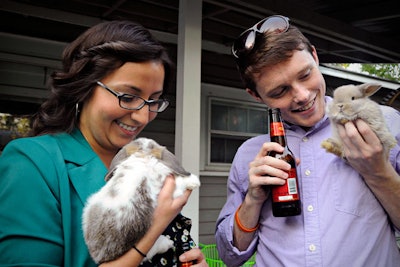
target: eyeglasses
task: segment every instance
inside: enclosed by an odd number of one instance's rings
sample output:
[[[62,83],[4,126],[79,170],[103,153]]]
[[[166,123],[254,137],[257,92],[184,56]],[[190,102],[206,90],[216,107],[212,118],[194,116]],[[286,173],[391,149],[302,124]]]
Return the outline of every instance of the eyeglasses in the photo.
[[[242,32],[239,36],[234,42],[232,46],[232,55],[239,59],[240,54],[251,51],[254,47],[257,33],[261,33],[262,34],[268,32],[273,32],[279,34],[287,31],[289,27],[289,18],[279,15],[275,15],[263,19],[256,24],[252,27]]]
[[[118,98],[119,102],[119,106],[124,109],[131,110],[139,110],[145,106],[146,105],[150,106],[149,107],[149,111],[158,113],[162,112],[168,107],[169,103],[169,101],[165,99],[150,100],[146,100],[138,96],[129,94],[121,93],[115,91],[111,89],[110,88],[99,81],[97,81],[97,84],[111,93]]]

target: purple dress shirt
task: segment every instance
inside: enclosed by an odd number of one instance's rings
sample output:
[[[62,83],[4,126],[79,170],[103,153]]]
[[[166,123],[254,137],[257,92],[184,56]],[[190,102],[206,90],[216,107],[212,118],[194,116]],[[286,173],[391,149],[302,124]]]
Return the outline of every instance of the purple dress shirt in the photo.
[[[234,213],[244,199],[248,185],[248,166],[259,151],[263,143],[270,140],[269,135],[258,136],[247,141],[239,148],[232,164],[228,182],[228,192],[227,201],[220,213],[217,223],[216,234],[216,241],[219,254],[227,266],[240,266],[256,251],[256,266],[267,267],[291,266],[312,267],[341,267],[345,266],[360,267],[391,267],[400,266],[400,253],[396,243],[395,230],[383,208],[358,173],[341,159],[325,151],[320,145],[323,140],[331,136],[331,126],[326,116],[306,133],[301,127],[285,125],[288,144],[295,156],[301,160],[297,170],[302,203],[302,214],[294,217],[273,217],[270,198],[264,203],[259,219],[260,225],[251,244],[246,251],[239,251],[233,244]],[[392,133],[400,144],[400,112],[382,105],[385,118]],[[398,145],[390,151],[390,162],[400,174],[400,146]]]

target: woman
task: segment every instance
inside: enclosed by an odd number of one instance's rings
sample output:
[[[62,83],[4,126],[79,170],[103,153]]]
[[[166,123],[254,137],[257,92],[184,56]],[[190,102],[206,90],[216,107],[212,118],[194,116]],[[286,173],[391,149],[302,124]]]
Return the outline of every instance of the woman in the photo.
[[[88,196],[97,191],[104,185],[104,177],[111,162],[119,149],[136,137],[148,123],[155,119],[158,112],[163,112],[169,103],[162,98],[169,85],[172,65],[164,47],[152,37],[148,30],[137,24],[127,21],[114,21],[99,24],[89,29],[68,46],[63,53],[63,69],[53,74],[51,78],[51,94],[48,100],[42,105],[33,122],[33,133],[35,137],[18,139],[8,144],[1,157],[0,164],[0,266],[95,266],[84,242],[81,226],[82,209]],[[181,197],[173,199],[172,195],[175,185],[172,175],[167,179],[158,199],[158,206],[155,212],[152,226],[143,238],[130,250],[115,261],[102,264],[101,266],[138,266],[156,240],[179,214],[190,194],[189,190]],[[196,247],[179,257],[181,261],[197,260],[197,266],[207,266],[203,254]],[[178,257],[169,251],[166,257],[168,264],[162,266],[174,266]],[[158,266],[155,261],[147,266]]]

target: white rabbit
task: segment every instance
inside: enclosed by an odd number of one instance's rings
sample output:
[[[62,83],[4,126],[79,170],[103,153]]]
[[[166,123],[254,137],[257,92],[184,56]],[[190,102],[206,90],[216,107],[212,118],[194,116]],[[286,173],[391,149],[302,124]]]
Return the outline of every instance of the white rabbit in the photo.
[[[327,107],[327,114],[331,122],[333,133],[332,137],[325,140],[321,143],[322,147],[326,149],[326,151],[334,154],[340,157],[344,157],[343,146],[338,133],[337,124],[344,124],[349,121],[354,121],[357,119],[361,119],[367,123],[375,133],[380,140],[385,150],[388,151],[397,144],[396,140],[388,129],[384,117],[378,104],[368,97],[372,95],[382,87],[378,84],[366,83],[359,85],[347,85],[341,86],[334,90],[333,96],[333,100]]]
[[[98,264],[116,259],[134,246],[144,235],[150,227],[153,217],[153,213],[157,203],[157,197],[167,176],[171,174],[175,175],[176,187],[174,193],[174,198],[182,195],[186,189],[195,189],[201,185],[198,177],[185,171],[173,154],[153,140],[145,138],[138,138],[122,148],[113,159],[109,171],[106,176],[107,183],[96,193],[89,197],[83,212],[83,229],[85,241],[94,260]],[[173,246],[173,241],[166,236],[161,235],[147,255],[146,260],[150,259],[156,254],[165,252]]]

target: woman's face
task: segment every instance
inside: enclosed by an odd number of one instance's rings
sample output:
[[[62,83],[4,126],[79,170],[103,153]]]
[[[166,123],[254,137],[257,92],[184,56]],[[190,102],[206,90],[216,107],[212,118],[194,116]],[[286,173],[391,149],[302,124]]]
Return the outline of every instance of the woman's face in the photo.
[[[315,125],[325,114],[325,95],[326,87],[324,79],[318,68],[318,59],[315,49],[312,54],[305,50],[300,51],[295,51],[292,56],[287,60],[278,64],[264,68],[256,78],[256,82],[258,95],[248,89],[247,90],[255,99],[266,104],[268,107],[281,109],[282,118],[288,122],[307,128]]]
[[[85,137],[97,154],[115,154],[122,147],[135,138],[144,128],[148,123],[155,119],[158,113],[149,111],[149,106],[145,105],[139,110],[128,110],[121,108],[117,97],[102,87],[96,86],[90,99],[84,103],[80,115],[79,127]],[[146,100],[155,99],[159,99],[163,91],[163,86],[165,74],[164,66],[159,62],[152,61],[140,63],[127,62],[118,69],[99,81],[116,92],[137,95]]]

